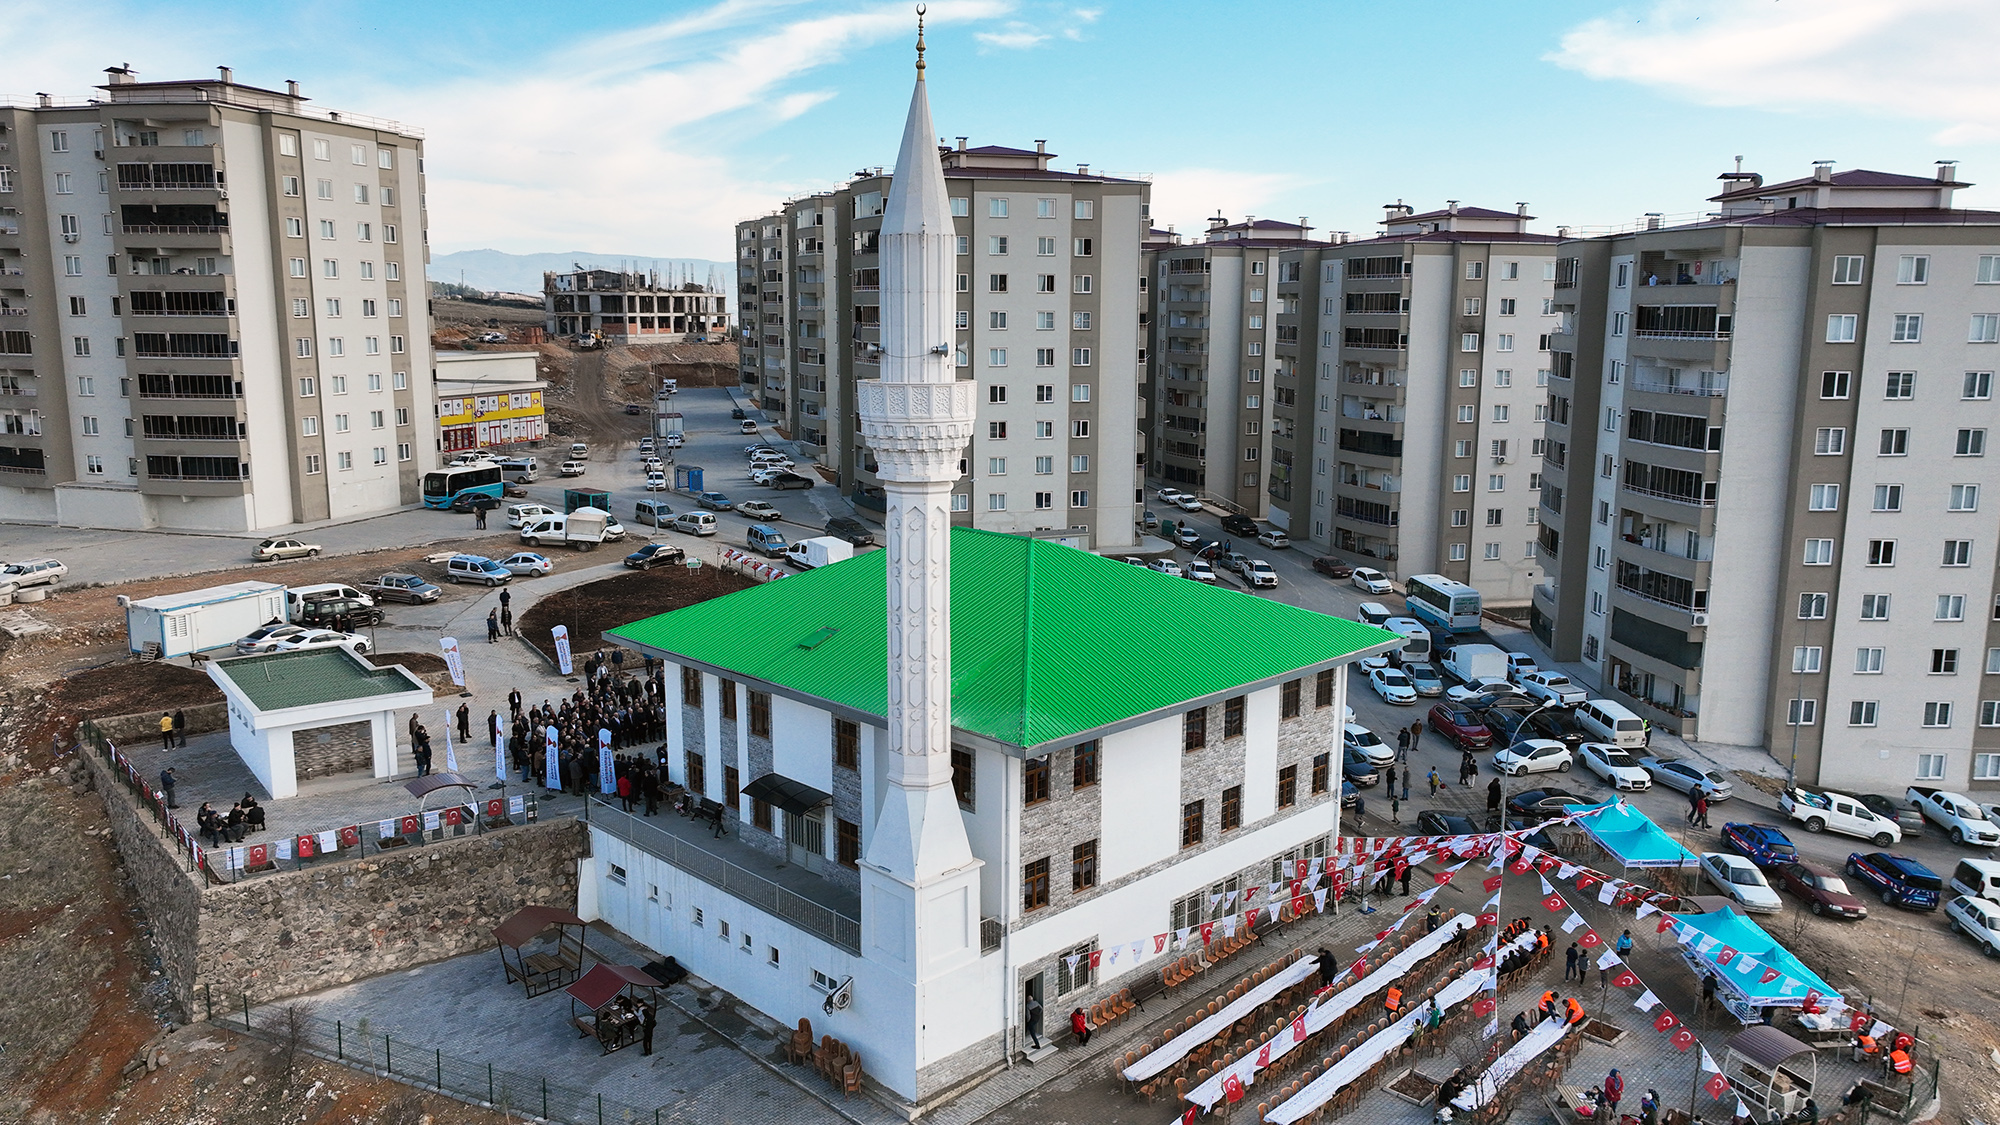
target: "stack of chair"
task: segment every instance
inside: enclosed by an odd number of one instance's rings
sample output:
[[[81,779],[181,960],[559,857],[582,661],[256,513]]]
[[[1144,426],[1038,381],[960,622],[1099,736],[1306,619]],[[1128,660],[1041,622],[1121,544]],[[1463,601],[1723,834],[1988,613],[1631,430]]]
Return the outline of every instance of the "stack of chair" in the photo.
[[[796,1065],[812,1061],[814,1054],[814,1045],[812,1031],[809,1019],[802,1017],[785,1047],[788,1062]]]

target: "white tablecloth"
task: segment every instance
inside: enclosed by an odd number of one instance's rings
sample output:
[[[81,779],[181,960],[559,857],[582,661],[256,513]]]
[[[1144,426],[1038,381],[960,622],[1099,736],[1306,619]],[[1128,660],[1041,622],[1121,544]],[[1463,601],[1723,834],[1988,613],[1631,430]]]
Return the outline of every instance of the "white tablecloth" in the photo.
[[[1500,1056],[1491,1067],[1453,1100],[1452,1105],[1461,1110],[1473,1110],[1493,1100],[1504,1085],[1537,1057],[1561,1039],[1571,1026],[1558,1017],[1546,1019]]]
[[[1264,1120],[1275,1125],[1288,1125],[1308,1115],[1412,1037],[1418,1024],[1426,1019],[1434,1003],[1441,1014],[1487,987],[1493,976],[1492,969],[1476,969],[1450,982],[1430,1001],[1423,1003],[1388,1028],[1360,1044],[1295,1095],[1270,1111]]]
[[[1143,1081],[1165,1070],[1286,989],[1312,975],[1318,967],[1312,958],[1302,956],[1292,964],[1277,972],[1233,1002],[1135,1063],[1122,1073],[1130,1081]]]
[[[1422,937],[1363,979],[1314,1006],[1305,1016],[1306,1028],[1309,1036],[1332,1024],[1369,998],[1409,972],[1414,966],[1436,953],[1458,933],[1475,925],[1477,921],[1469,915],[1459,914],[1432,932]],[[1223,1097],[1223,1084],[1229,1074],[1235,1074],[1246,1088],[1253,1083],[1257,1064],[1257,1052],[1252,1052],[1189,1092],[1188,1099],[1210,1109]],[[1295,1046],[1289,1027],[1279,1032],[1269,1043],[1271,1061],[1280,1058]]]

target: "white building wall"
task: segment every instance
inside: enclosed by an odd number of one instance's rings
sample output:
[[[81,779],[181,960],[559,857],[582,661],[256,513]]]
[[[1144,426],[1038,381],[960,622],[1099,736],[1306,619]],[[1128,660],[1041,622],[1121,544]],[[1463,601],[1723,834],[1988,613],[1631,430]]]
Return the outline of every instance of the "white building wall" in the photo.
[[[1532,547],[1539,529],[1530,521],[1539,506],[1539,492],[1529,487],[1531,477],[1539,471],[1540,459],[1532,450],[1544,431],[1537,414],[1546,405],[1549,353],[1540,348],[1541,339],[1555,328],[1556,318],[1541,311],[1553,291],[1553,280],[1544,278],[1544,264],[1553,262],[1553,251],[1540,244],[1492,244],[1488,259],[1477,432],[1471,470],[1474,474],[1474,534],[1471,538],[1469,583],[1480,590],[1487,604],[1526,604],[1539,571]],[[1498,507],[1504,512],[1502,526],[1486,527],[1485,509]],[[1494,440],[1507,442],[1506,464],[1496,463],[1492,451]],[[1504,478],[1504,487],[1496,492],[1490,485],[1495,474]],[[1498,544],[1498,558],[1487,558],[1487,544]],[[1495,406],[1507,407],[1506,421],[1496,418]],[[1508,263],[1516,265],[1516,278],[1505,277]],[[1503,312],[1507,299],[1515,302],[1513,314]],[[1507,336],[1513,337],[1510,350],[1501,350]]]
[[[1448,254],[1415,254],[1410,262],[1408,347],[1404,354],[1405,421],[1401,464],[1405,474],[1399,501],[1398,558],[1386,567],[1398,575],[1438,572],[1441,566],[1439,529],[1442,525],[1441,505],[1453,504],[1442,474],[1452,462],[1447,456],[1451,441],[1461,435],[1471,436],[1475,428],[1457,422],[1448,401],[1461,359],[1477,360],[1458,351],[1458,334],[1451,330],[1456,318],[1456,256]]]
[[[1100,738],[1103,792],[1121,794],[1120,800],[1103,802],[1100,852],[1101,880],[1107,884],[1174,856],[1178,849],[1178,816],[1162,815],[1162,810],[1178,810],[1181,776],[1179,755],[1161,754],[1160,748],[1180,745],[1181,718],[1174,716]]]
[[[242,188],[231,195],[229,205],[233,253],[222,270],[234,277],[238,310],[232,329],[239,343],[245,417],[249,419],[246,456],[251,470],[251,493],[247,498],[249,527],[277,526],[295,521],[292,499],[294,474],[303,469],[293,451],[295,438],[288,430],[286,403],[292,393],[283,350],[287,345],[279,328],[290,311],[280,307],[279,280],[271,275],[280,252],[273,239],[273,218],[265,188],[273,175],[264,148],[266,129],[253,122],[226,120],[221,125],[222,147],[228,173]]]
[[[115,344],[125,332],[111,308],[118,291],[118,279],[106,262],[116,249],[107,225],[117,222],[108,193],[99,191],[108,165],[96,154],[105,143],[99,128],[79,122],[40,127],[28,143],[39,144],[46,212],[40,223],[57,288],[52,300],[62,329],[59,338],[37,344],[36,350],[60,357],[63,384],[58,393],[68,395],[75,479],[81,484],[137,485],[126,464],[134,446],[125,433],[125,422],[133,417],[130,398],[120,395],[120,380],[126,369]],[[78,227],[77,242],[66,241],[61,224],[64,215],[73,216]],[[67,134],[67,152],[53,152],[53,133]],[[75,349],[78,337],[89,340],[90,355],[80,357]],[[89,456],[101,458],[102,472],[94,475],[86,468]],[[95,418],[99,433],[90,436],[83,431],[84,418]],[[71,314],[74,298],[85,301],[85,316]],[[79,273],[73,277],[66,272],[71,258],[77,259]],[[43,426],[63,424],[44,413]],[[91,393],[84,393],[80,379],[90,379]],[[42,392],[58,391],[44,380]],[[70,191],[58,192],[65,181]]]
[[[1606,662],[1605,644],[1609,635],[1610,563],[1620,502],[1618,492],[1618,473],[1622,471],[1623,402],[1624,376],[1613,383],[1613,370],[1629,375],[1629,344],[1633,327],[1633,279],[1637,269],[1636,254],[1612,255],[1608,272],[1613,281],[1606,304],[1604,332],[1604,370],[1593,372],[1576,371],[1576,379],[1596,378],[1601,386],[1598,414],[1593,418],[1572,414],[1572,432],[1591,426],[1598,431],[1598,462],[1581,467],[1591,483],[1588,502],[1590,568],[1586,573],[1584,632],[1586,637],[1584,651],[1596,650],[1600,682]],[[1608,477],[1602,469],[1604,458],[1611,457],[1616,467]],[[1612,335],[1613,325],[1624,317],[1624,334]],[[1608,504],[1611,518],[1600,521],[1598,515]],[[1622,286],[1615,283],[1622,269],[1626,280]],[[1608,560],[1602,568],[1595,564],[1599,557]],[[1703,735],[1709,732],[1704,711]]]

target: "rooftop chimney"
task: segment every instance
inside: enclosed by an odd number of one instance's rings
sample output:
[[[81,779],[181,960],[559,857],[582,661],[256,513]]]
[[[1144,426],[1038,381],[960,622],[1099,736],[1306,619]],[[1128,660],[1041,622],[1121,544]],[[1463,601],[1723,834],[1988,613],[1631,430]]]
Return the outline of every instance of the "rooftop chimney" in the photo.
[[[967,148],[968,137],[964,136],[957,136],[957,149],[964,152]]]
[[[233,69],[227,66],[218,66],[219,79],[221,83],[226,85],[233,83]]]
[[[1528,202],[1517,202],[1517,216],[1523,218],[1528,218]]]
[[[108,85],[126,85],[136,83],[136,73],[132,71],[128,63],[105,69],[108,76]]]
[[[1459,207],[1460,201],[1454,199],[1452,200],[1447,200],[1447,211],[1452,214],[1457,214]]]
[[[301,90],[298,82],[294,80],[287,80],[286,83],[287,94],[293,98],[297,98],[301,96]]]
[[[1814,161],[1813,181],[1821,183],[1830,183],[1832,178],[1832,167],[1833,161]]]
[[[1089,164],[1079,164],[1077,167],[1077,173],[1080,175],[1089,175]]]
[[[1035,144],[1037,153],[1046,153],[1046,139],[1036,139]]]
[[[1310,229],[1308,222],[1308,216],[1302,215],[1299,218],[1299,225],[1302,230]]]
[[[1646,213],[1644,217],[1645,219],[1645,229],[1650,230],[1659,230],[1663,225],[1663,213]]]
[[[40,108],[53,108],[53,100],[50,94],[43,92],[37,92],[38,103]]]
[[[1937,181],[1942,182],[1953,182],[1956,177],[1956,161],[1941,160],[1937,162]]]

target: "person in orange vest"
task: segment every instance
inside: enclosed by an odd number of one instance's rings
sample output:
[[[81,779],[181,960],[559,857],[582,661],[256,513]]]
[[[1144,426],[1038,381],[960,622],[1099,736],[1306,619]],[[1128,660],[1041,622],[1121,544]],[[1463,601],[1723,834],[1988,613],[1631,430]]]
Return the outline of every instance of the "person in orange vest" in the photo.
[[[1392,1016],[1397,1015],[1401,1005],[1402,993],[1399,988],[1391,987],[1386,992],[1385,1004],[1387,1012]]]
[[[1539,1006],[1539,1012],[1544,1019],[1555,1015],[1558,1007],[1558,996],[1555,990],[1548,990],[1542,995]]]
[[[1566,1023],[1572,1025],[1580,1023],[1584,1018],[1584,1009],[1575,998],[1571,997],[1564,1000],[1564,1005],[1567,1012]]]
[[[1852,1046],[1854,1061],[1859,1062],[1869,1056],[1879,1055],[1880,1047],[1873,1036],[1863,1033],[1857,1035]]]
[[[1909,1053],[1901,1049],[1896,1049],[1889,1054],[1888,1067],[1897,1075],[1910,1075],[1913,1070],[1913,1061]]]

